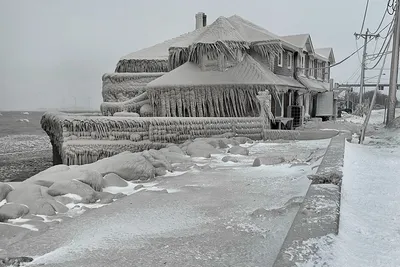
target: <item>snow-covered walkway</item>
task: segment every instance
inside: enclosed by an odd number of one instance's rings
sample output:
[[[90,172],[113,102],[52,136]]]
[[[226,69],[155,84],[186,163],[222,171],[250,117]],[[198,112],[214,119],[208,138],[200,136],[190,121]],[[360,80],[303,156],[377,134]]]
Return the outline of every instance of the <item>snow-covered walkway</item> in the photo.
[[[339,233],[333,247],[335,263],[329,266],[349,266],[354,267],[361,266],[365,267],[400,266],[400,148],[381,148],[355,145],[347,143],[345,152],[340,217]]]

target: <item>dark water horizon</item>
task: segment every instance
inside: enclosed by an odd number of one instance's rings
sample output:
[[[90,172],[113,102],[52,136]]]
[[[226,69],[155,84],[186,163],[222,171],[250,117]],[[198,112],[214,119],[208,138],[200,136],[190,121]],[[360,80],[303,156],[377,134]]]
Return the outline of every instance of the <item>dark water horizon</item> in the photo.
[[[46,133],[42,130],[40,122],[42,115],[46,112],[40,111],[31,112],[27,111],[2,111],[0,117],[0,182],[18,181],[22,181],[52,166],[52,154],[50,141]]]

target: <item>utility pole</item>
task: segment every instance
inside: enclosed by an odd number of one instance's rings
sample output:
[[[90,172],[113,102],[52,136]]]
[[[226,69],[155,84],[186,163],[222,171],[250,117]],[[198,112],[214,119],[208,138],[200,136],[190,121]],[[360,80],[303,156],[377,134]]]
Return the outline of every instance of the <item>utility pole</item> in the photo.
[[[362,59],[361,68],[360,85],[359,104],[361,105],[363,101],[363,95],[365,90],[364,86],[365,78],[366,60],[367,54],[367,47],[368,41],[372,38],[377,38],[381,35],[377,34],[370,34],[370,33],[369,29],[367,29],[365,34],[359,33],[355,33],[356,38],[360,38],[360,37],[364,39],[364,43]]]
[[[397,99],[396,95],[397,87],[398,74],[399,60],[399,56],[400,34],[400,30],[399,7],[399,1],[396,1],[396,6],[394,26],[393,33],[392,56],[390,75],[389,85],[388,104],[387,114],[386,125],[389,125],[395,118],[395,112]]]

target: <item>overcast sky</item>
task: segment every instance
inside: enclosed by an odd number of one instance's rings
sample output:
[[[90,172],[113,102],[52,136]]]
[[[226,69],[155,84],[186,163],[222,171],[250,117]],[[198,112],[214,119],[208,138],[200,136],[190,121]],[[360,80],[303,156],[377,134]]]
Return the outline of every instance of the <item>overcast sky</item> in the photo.
[[[194,14],[200,11],[206,12],[209,24],[220,16],[239,15],[279,35],[310,33],[315,47],[333,47],[338,62],[356,49],[354,33],[360,30],[366,0],[239,0],[204,0],[200,1],[184,0],[107,0],[34,0],[0,0],[0,110],[31,110],[41,108],[56,108],[74,105],[74,96],[78,106],[97,108],[101,102],[101,77],[103,73],[113,72],[119,58],[126,54],[193,30],[195,26]],[[378,25],[386,7],[387,0],[371,0],[366,26],[374,31]],[[360,64],[358,58],[354,57],[332,70],[333,78],[340,82],[346,82]],[[368,71],[366,77],[377,75],[378,71]],[[376,43],[371,42],[369,52],[373,52]],[[360,39],[359,46],[363,45]],[[358,75],[351,80],[355,81]]]

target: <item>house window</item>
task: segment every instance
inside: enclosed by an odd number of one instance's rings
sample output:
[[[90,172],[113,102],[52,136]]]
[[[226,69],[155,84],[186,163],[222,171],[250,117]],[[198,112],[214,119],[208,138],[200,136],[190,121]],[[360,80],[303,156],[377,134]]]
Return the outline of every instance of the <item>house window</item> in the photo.
[[[314,64],[313,60],[310,59],[309,64],[309,76],[314,76],[314,65],[313,62]]]
[[[300,66],[301,70],[301,73],[305,74],[305,70],[306,72],[305,67],[305,56],[303,55],[301,55],[301,62]]]
[[[278,66],[281,67],[283,66],[283,53],[281,50],[278,54]]]
[[[287,57],[287,65],[288,69],[291,69],[292,67],[292,53],[290,52],[288,52]]]

